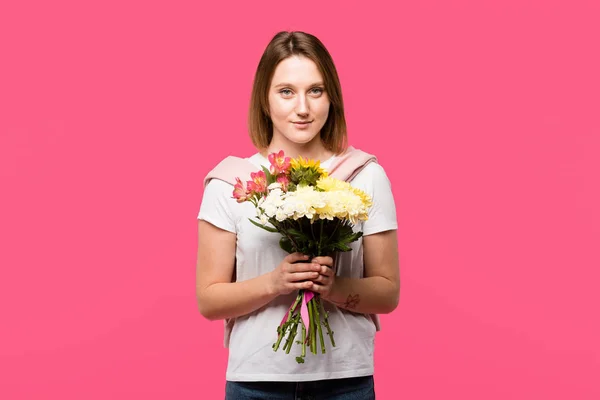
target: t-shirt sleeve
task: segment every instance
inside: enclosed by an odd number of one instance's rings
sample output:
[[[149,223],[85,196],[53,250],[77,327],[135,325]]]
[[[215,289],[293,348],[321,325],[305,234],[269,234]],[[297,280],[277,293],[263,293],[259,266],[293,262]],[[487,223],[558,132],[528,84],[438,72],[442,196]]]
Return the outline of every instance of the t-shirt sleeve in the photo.
[[[236,228],[235,219],[231,210],[231,202],[236,200],[232,199],[233,186],[219,179],[213,179],[206,185],[200,207],[199,213],[197,218],[208,222],[217,227],[236,234]]]
[[[368,220],[363,222],[362,232],[364,236],[390,230],[394,230],[398,227],[397,223],[395,203],[390,182],[382,166],[376,163],[370,163],[359,174],[356,178],[361,178],[363,188],[372,198],[373,204],[368,213],[369,217]]]

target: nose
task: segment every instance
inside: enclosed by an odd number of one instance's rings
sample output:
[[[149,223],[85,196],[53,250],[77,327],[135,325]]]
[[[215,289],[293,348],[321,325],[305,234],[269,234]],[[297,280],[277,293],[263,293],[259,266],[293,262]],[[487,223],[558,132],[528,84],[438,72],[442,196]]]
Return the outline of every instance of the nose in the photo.
[[[297,115],[302,117],[307,116],[309,111],[308,108],[308,102],[306,96],[301,95],[297,96],[298,100],[295,111]]]

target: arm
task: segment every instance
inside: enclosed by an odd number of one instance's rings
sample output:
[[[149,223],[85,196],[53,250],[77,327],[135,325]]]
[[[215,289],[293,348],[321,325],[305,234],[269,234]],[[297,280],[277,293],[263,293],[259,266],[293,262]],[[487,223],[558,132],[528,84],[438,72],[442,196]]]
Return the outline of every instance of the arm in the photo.
[[[238,282],[232,282],[235,265],[236,237],[234,233],[221,229],[203,220],[198,220],[198,247],[196,277],[196,291],[199,310],[204,317],[210,320],[233,318],[250,313],[263,306],[281,294],[286,294],[296,290],[307,288],[311,286],[311,282],[306,280],[318,276],[321,265],[309,263],[294,264],[294,262],[308,258],[298,252],[290,254],[272,271],[252,279]]]
[[[339,307],[359,313],[372,314],[379,314],[390,313],[397,307],[399,300],[400,282],[397,243],[397,230],[389,230],[363,237],[364,255],[364,278],[357,278],[334,277],[327,266],[323,266],[323,271],[329,275],[328,279],[322,276],[314,281],[325,285],[315,285],[310,289],[321,293],[322,298],[335,304]],[[325,264],[323,259],[314,261]],[[328,289],[328,280],[330,284]]]
[[[196,288],[197,300],[200,313],[209,320],[232,318],[250,313],[271,301],[277,295],[269,289],[270,287],[267,274],[246,281],[231,283],[235,266],[236,234],[219,228],[203,220],[198,220],[198,245],[196,275]]]

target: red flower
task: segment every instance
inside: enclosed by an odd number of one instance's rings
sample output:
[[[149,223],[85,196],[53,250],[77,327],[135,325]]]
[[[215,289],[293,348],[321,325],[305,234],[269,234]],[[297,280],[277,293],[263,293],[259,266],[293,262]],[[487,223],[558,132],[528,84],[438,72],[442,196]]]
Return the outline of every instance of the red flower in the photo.
[[[234,186],[233,196],[237,201],[239,203],[246,201],[248,198],[250,193],[249,192],[244,186],[243,182],[238,178],[236,176],[236,183]]]
[[[250,193],[264,194],[267,192],[267,183],[266,176],[263,170],[255,173],[251,173],[252,181],[247,181],[247,188]]]
[[[270,170],[271,174],[276,175],[282,173],[287,174],[290,167],[291,161],[291,157],[284,157],[284,153],[283,150],[280,150],[279,153],[272,153],[268,155],[268,159],[271,164]]]
[[[276,181],[282,185],[282,189],[283,191],[287,191],[287,187],[290,181],[287,175],[283,174],[279,176],[278,176],[276,180]]]

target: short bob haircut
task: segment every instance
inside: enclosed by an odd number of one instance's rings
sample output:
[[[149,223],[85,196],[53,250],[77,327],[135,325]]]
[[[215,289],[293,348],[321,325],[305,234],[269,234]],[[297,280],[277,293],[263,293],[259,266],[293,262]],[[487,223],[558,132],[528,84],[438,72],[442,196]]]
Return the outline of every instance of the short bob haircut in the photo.
[[[330,103],[328,118],[321,130],[320,135],[326,149],[336,154],[342,154],[347,148],[347,135],[341,87],[338,76],[332,57],[319,39],[312,35],[307,33],[296,31],[291,32],[281,31],[275,35],[264,51],[257,68],[254,79],[249,109],[248,122],[249,133],[254,146],[260,150],[266,149],[271,141],[273,133],[273,127],[269,112],[269,105],[268,98],[271,81],[277,66],[284,59],[297,55],[309,58],[316,64],[323,78],[325,91],[329,97]]]

